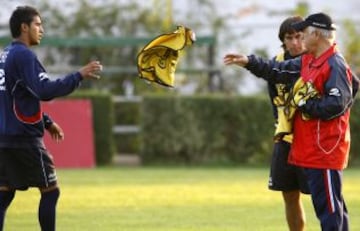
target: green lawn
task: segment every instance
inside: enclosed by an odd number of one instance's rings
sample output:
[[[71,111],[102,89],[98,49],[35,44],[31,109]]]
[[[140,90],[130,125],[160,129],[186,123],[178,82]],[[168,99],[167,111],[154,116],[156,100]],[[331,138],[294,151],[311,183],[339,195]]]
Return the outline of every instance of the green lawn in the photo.
[[[267,187],[268,168],[127,168],[119,167],[117,168],[101,168],[89,170],[58,170],[58,175],[61,186],[61,195],[58,205],[57,230],[64,231],[82,231],[86,230],[107,231],[236,231],[242,230],[257,231],[288,231],[284,218],[283,203],[280,193],[269,191]],[[37,220],[37,206],[39,198],[38,190],[33,189],[26,192],[17,192],[17,196],[8,211],[5,230],[18,231],[39,230]],[[344,192],[351,218],[351,230],[360,230],[360,170],[350,169],[345,171],[344,177],[345,181]],[[309,196],[304,196],[303,200],[306,208],[307,218],[307,231],[316,231],[320,230],[317,219],[314,214]]]

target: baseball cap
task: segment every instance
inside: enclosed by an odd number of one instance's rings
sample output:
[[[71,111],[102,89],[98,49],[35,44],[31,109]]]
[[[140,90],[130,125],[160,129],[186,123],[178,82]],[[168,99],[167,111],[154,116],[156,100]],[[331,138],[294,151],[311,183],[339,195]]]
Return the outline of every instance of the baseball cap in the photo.
[[[292,24],[292,26],[296,31],[304,30],[306,27],[311,26],[327,30],[336,30],[336,26],[333,23],[331,17],[324,13],[317,13],[315,14],[309,15],[304,21]]]

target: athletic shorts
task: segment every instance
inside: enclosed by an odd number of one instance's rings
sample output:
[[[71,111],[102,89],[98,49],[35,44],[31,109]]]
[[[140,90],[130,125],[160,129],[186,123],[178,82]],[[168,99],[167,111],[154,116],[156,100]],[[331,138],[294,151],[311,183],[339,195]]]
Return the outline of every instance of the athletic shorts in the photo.
[[[6,186],[12,189],[21,190],[25,190],[31,187],[45,188],[53,186],[57,184],[57,178],[52,158],[45,148],[34,147],[32,148],[0,148],[0,186]]]
[[[269,180],[268,185],[269,189],[277,191],[285,191],[283,192],[298,190],[306,194],[310,194],[309,186],[308,185],[306,176],[303,168],[292,165],[288,163],[288,157],[290,149],[291,144],[287,142],[283,141],[279,141],[274,144],[273,152],[272,156],[270,172]]]

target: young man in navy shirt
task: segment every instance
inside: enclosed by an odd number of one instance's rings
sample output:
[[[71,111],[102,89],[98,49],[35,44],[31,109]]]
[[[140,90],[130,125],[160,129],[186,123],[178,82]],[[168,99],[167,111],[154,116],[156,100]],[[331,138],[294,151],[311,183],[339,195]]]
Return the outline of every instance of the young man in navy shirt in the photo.
[[[39,44],[44,34],[40,13],[34,8],[29,6],[16,7],[10,18],[9,24],[13,40],[0,55],[0,175],[0,230],[2,230],[6,211],[13,199],[16,190],[27,190],[30,186],[39,188],[41,195],[38,213],[39,222],[42,231],[55,231],[56,204],[59,196],[59,189],[53,161],[45,147],[43,141],[45,123],[40,102],[69,94],[79,87],[81,80],[99,77],[95,74],[102,70],[101,62],[95,61],[89,62],[78,71],[54,80],[50,79],[44,68],[30,48]]]

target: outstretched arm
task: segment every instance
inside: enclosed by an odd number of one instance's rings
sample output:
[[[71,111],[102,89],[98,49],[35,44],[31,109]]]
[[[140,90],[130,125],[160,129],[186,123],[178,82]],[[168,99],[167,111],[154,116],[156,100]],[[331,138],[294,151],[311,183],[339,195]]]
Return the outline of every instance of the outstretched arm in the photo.
[[[227,65],[237,65],[243,67],[245,67],[248,63],[249,61],[247,56],[239,54],[235,54],[231,53],[226,55],[225,54],[224,60],[224,64]]]
[[[278,62],[274,60],[269,60],[253,55],[246,56],[246,55],[230,53],[224,56],[224,65],[237,65],[245,68],[250,71],[254,75],[267,81],[271,83],[294,83],[300,75],[301,63],[301,57],[295,59],[289,60],[282,62]]]
[[[90,79],[99,78],[99,74],[102,69],[102,64],[98,61],[91,61],[82,67],[77,71],[67,75],[61,78],[52,79],[45,70],[45,69],[42,65],[38,60],[34,53],[29,50],[23,50],[17,54],[17,64],[22,67],[22,72],[20,73],[19,80],[16,84],[22,85],[36,98],[40,100],[50,100],[54,98],[64,96],[69,94],[75,90],[79,86],[81,81],[85,79]],[[15,87],[14,94],[16,94],[17,87],[16,89]]]

